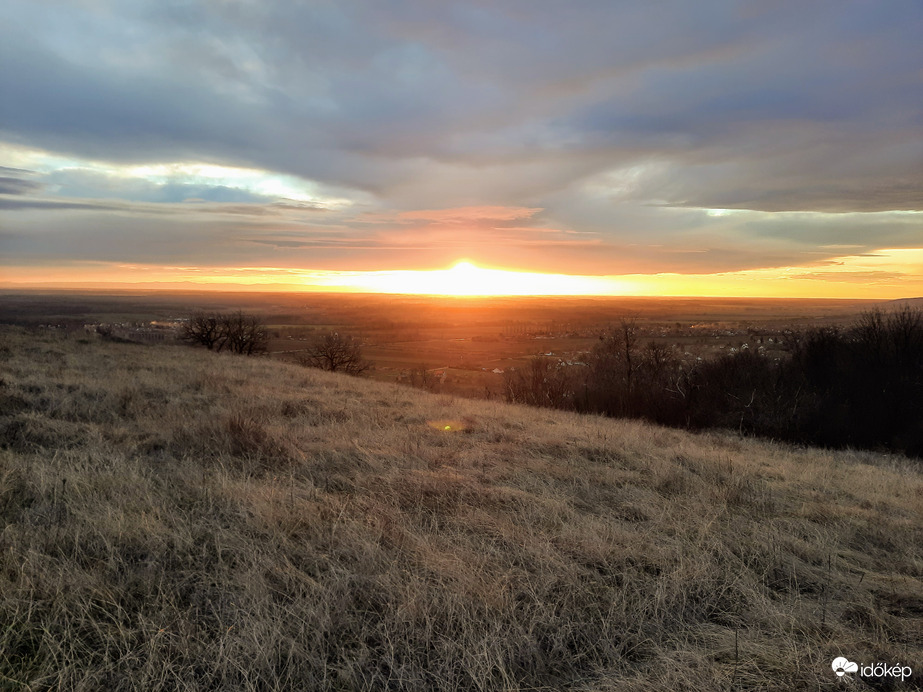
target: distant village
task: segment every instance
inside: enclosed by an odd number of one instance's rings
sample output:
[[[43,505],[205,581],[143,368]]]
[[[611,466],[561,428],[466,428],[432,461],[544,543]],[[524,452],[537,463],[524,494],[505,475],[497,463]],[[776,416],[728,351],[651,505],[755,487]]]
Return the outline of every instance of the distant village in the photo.
[[[183,324],[187,321],[185,317],[175,319],[144,322],[88,323],[83,325],[84,334],[88,336],[102,337],[140,343],[154,343],[175,342],[179,340]],[[64,328],[59,325],[41,325],[40,328],[52,329],[57,328]]]

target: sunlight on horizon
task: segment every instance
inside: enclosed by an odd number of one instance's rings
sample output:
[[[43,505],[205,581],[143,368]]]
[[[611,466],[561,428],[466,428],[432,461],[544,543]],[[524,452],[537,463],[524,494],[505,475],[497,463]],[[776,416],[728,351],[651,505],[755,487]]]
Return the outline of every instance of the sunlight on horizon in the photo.
[[[624,294],[633,293],[632,286],[627,282],[618,281],[610,278],[522,272],[478,267],[466,259],[456,263],[451,269],[439,270],[404,270],[369,272],[356,277],[347,283],[351,288],[376,292],[430,295],[463,296],[518,295],[600,295],[618,292]]]
[[[61,267],[3,267],[0,288],[105,290],[109,288],[327,292],[465,296],[648,296],[883,299],[923,296],[923,249],[883,249],[861,255],[845,255],[829,261],[805,265],[702,274],[656,273],[649,274],[591,275],[548,274],[480,267],[465,259],[443,270],[339,270],[260,266],[165,266],[111,262],[87,262]]]

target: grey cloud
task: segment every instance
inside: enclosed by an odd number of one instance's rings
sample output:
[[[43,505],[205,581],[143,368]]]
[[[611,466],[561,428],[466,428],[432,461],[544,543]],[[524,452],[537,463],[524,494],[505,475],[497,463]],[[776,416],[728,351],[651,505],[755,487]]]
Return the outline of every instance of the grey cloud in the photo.
[[[411,2],[384,8],[377,2],[321,6],[296,6],[268,3],[120,11],[109,19],[83,20],[113,42],[107,21],[130,25],[141,46],[117,43],[109,50],[126,52],[129,64],[140,51],[157,49],[162,60],[128,72],[104,65],[92,72],[32,43],[17,45],[10,35],[5,62],[21,68],[5,72],[6,105],[0,121],[40,138],[126,158],[206,153],[312,176],[332,176],[371,188],[386,184],[385,171],[362,171],[363,160],[349,161],[349,153],[394,158],[433,157],[464,163],[472,156],[522,156],[639,142],[651,153],[663,151],[663,138],[685,137],[690,141],[727,130],[727,123],[776,117],[827,121],[860,118],[882,97],[891,101],[910,84],[900,73],[890,86],[870,85],[876,69],[895,66],[901,50],[912,51],[905,14],[920,14],[911,4],[899,4],[879,32],[873,59],[857,74],[849,63],[830,55],[858,36],[869,22],[885,23],[858,6],[766,11],[752,18],[734,3],[665,3],[657,16],[650,7],[589,3],[566,12],[544,3],[446,6]],[[835,20],[826,42],[818,40],[817,26]],[[80,57],[96,57],[90,35]],[[306,148],[315,156],[289,156]],[[503,147],[490,134],[503,132]],[[426,175],[411,168],[408,176]]]
[[[130,2],[60,5],[50,12],[40,3],[10,0],[0,11],[0,138],[77,156],[136,163],[190,160],[285,172],[339,188],[387,211],[493,204],[544,208],[536,223],[599,234],[603,247],[556,249],[556,261],[604,270],[634,266],[722,270],[837,256],[830,244],[854,243],[862,250],[919,245],[920,229],[914,218],[816,219],[708,219],[695,207],[779,211],[870,212],[923,209],[923,140],[918,109],[923,100],[918,28],[923,22],[923,7],[915,2],[761,3],[709,2],[617,3],[601,0],[565,6],[549,0],[456,3],[355,1],[338,3],[231,2],[203,4]],[[204,233],[201,247],[180,240],[172,253],[127,243],[119,233],[130,212],[144,229],[158,212],[211,225],[210,215],[266,217],[288,225],[298,211],[242,189],[192,184],[155,185],[66,171],[32,177],[0,169],[4,177],[21,181],[1,190],[23,197],[50,190],[55,199],[1,200],[4,210],[120,210],[119,217],[101,215],[83,253],[125,242],[124,254],[151,250],[158,256],[246,258],[242,246],[210,251],[204,238],[220,244],[222,235]],[[302,222],[304,245],[277,245],[291,250],[326,242],[326,225]],[[540,245],[502,250],[547,266]],[[357,246],[387,248],[388,226],[373,243],[357,232]],[[360,255],[331,254],[298,259],[349,263]],[[605,184],[602,179],[635,168],[640,174]],[[674,249],[642,250],[641,238],[652,245],[678,243]],[[179,208],[188,199],[204,200],[196,210]],[[329,222],[349,226],[355,220],[335,215]],[[261,261],[280,260],[269,246]],[[706,249],[693,258],[686,244]],[[420,250],[430,260],[443,250]]]
[[[21,195],[36,192],[42,189],[42,185],[33,181],[25,180],[19,178],[0,176],[0,194],[15,195]]]
[[[52,172],[39,178],[45,186],[54,190],[56,195],[64,197],[117,199],[165,204],[196,200],[219,203],[252,204],[268,204],[277,198],[256,194],[244,189],[220,185],[212,185],[197,183],[157,183],[141,178],[129,178],[87,170],[76,169],[66,169]]]
[[[0,197],[0,209],[16,211],[35,209],[40,210],[59,210],[63,211],[78,210],[114,210],[118,208],[98,201],[83,202],[56,200],[46,200]]]
[[[913,184],[897,181],[889,186],[871,181],[866,185],[851,182],[837,187],[822,185],[799,187],[781,186],[777,189],[765,190],[750,189],[739,190],[737,195],[725,193],[696,196],[690,201],[672,206],[719,209],[735,209],[774,212],[795,211],[814,211],[831,213],[854,212],[907,211],[923,211],[923,197],[919,196],[923,185],[923,175],[919,184]]]
[[[169,160],[197,154],[203,155],[214,149],[227,155],[236,147],[246,148],[250,124],[237,107],[224,110],[221,100],[178,75],[172,82],[168,75],[140,75],[136,77],[81,68],[25,41],[23,36],[13,36],[8,29],[0,42],[0,62],[11,67],[0,72],[0,87],[6,96],[0,103],[0,128],[49,149],[115,160]]]
[[[93,199],[82,200],[64,197],[48,198],[12,197],[0,195],[0,209],[11,211],[39,210],[64,212],[78,210],[102,212],[117,212],[142,216],[170,216],[191,218],[197,216],[210,216],[217,220],[226,215],[237,216],[260,216],[297,217],[303,213],[323,212],[327,210],[307,204],[280,203],[276,202],[227,203],[211,200],[216,197],[220,199],[221,195],[215,195],[212,199],[198,198],[187,198],[176,202],[162,201],[155,199],[150,202],[138,202],[127,199],[111,198],[107,200]],[[235,199],[237,195],[231,194],[229,199]],[[207,191],[215,191],[210,186]]]

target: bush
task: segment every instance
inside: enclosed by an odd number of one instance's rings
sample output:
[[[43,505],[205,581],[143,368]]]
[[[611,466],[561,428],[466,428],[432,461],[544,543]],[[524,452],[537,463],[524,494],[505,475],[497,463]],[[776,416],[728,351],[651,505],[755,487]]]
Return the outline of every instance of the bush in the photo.
[[[192,344],[204,346],[210,350],[220,352],[224,350],[243,355],[253,355],[264,353],[268,347],[268,333],[265,326],[259,318],[239,311],[231,314],[211,313],[197,313],[190,317],[183,327],[182,339]]]
[[[777,363],[749,352],[726,356],[700,366],[693,375],[690,403],[690,423],[696,427],[733,427],[743,431],[808,444],[836,447],[884,448],[923,457],[923,311],[904,308],[888,314],[877,311],[865,313],[850,329],[823,328],[810,330],[795,338],[790,359]]]
[[[314,344],[308,348],[300,360],[303,365],[314,367],[333,372],[341,372],[351,375],[360,375],[371,367],[371,363],[363,359],[360,344],[356,339],[334,332],[328,332],[316,340]]]
[[[582,397],[578,397],[581,410],[615,416],[647,419],[658,423],[680,425],[685,419],[686,376],[671,348],[651,341],[642,347],[638,338],[636,324],[630,320],[623,320],[619,325],[601,336],[591,355]]]
[[[602,336],[590,356],[588,366],[577,371],[548,358],[534,358],[525,369],[509,373],[505,379],[507,401],[623,417],[642,418],[661,424],[695,428],[719,427],[806,444],[836,447],[884,448],[923,458],[923,311],[905,307],[890,313],[874,311],[863,314],[850,329],[817,328],[795,336],[789,359],[773,361],[748,349],[701,364],[685,372],[671,349],[654,342],[641,346],[634,321],[625,320]]]
[[[522,403],[537,406],[572,410],[575,406],[575,379],[568,374],[565,366],[552,358],[537,356],[532,358],[526,368],[509,370],[504,373],[504,390],[506,401],[513,403]]]

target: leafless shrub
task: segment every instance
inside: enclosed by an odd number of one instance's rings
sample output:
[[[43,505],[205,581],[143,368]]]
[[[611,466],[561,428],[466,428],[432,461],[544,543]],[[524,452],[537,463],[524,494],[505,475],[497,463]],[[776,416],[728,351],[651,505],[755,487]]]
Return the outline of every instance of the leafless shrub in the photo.
[[[268,344],[268,333],[265,326],[258,317],[239,312],[229,314],[211,313],[197,313],[190,317],[182,328],[182,339],[192,344],[199,345],[218,352],[225,350],[242,355],[256,355],[266,351]]]
[[[371,363],[363,359],[360,342],[352,337],[334,332],[328,332],[317,339],[306,351],[300,359],[302,365],[318,368],[331,372],[339,372],[355,376],[360,375],[371,367]]]
[[[409,371],[409,381],[411,386],[416,388],[425,389],[432,392],[438,392],[441,387],[441,379],[435,372],[424,364],[421,364]]]
[[[508,402],[555,408],[574,408],[575,381],[564,365],[555,359],[542,356],[537,356],[530,359],[527,367],[504,372],[504,389],[505,397]]]

